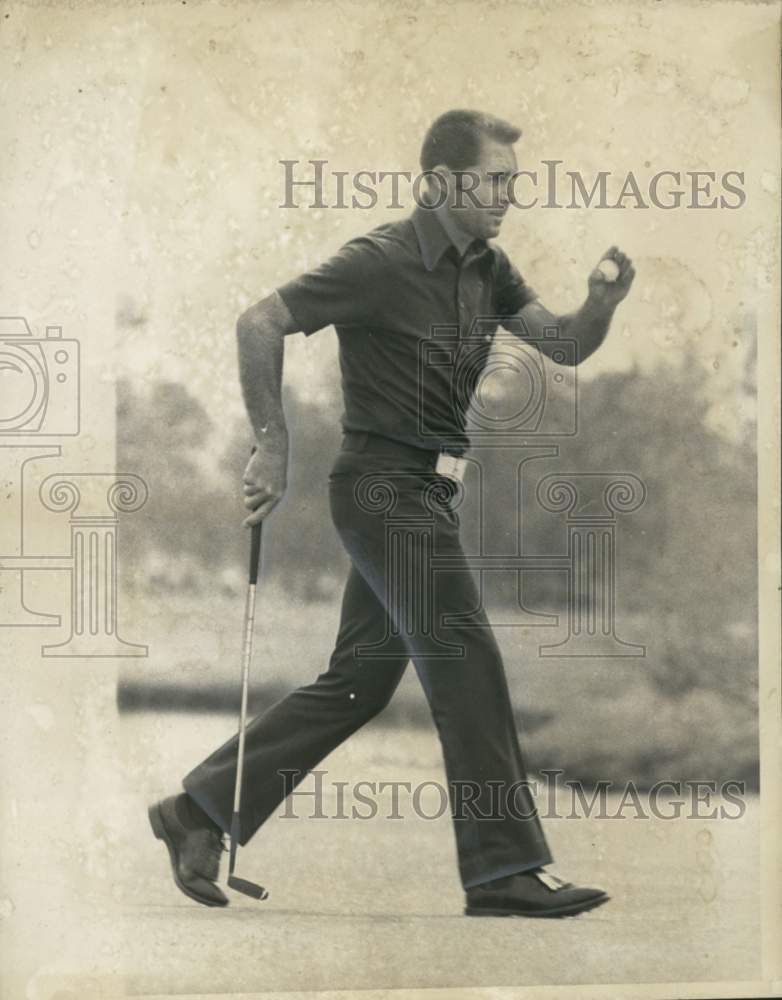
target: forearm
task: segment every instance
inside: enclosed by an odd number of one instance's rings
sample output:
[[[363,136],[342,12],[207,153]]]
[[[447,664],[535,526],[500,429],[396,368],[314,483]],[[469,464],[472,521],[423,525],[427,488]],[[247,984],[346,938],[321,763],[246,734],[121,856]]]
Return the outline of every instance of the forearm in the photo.
[[[587,297],[582,306],[574,312],[557,318],[561,336],[574,340],[577,345],[577,362],[581,363],[598,349],[603,342],[608,332],[615,309],[614,306]]]
[[[281,396],[284,338],[273,331],[256,330],[240,326],[237,330],[240,384],[247,413],[257,438],[261,438],[269,433],[285,432],[286,428]]]
[[[287,435],[282,399],[283,364],[285,335],[290,331],[290,317],[286,310],[282,316],[284,305],[279,297],[271,297],[246,311],[237,322],[237,333],[239,376],[245,406],[257,439]]]
[[[616,306],[627,296],[635,276],[632,260],[615,247],[611,247],[600,261],[611,261],[617,276],[608,280],[599,265],[588,276],[588,296],[579,310],[569,314],[557,316],[548,311],[537,298],[530,302],[517,314],[523,329],[522,336],[533,341],[538,350],[558,363],[579,364],[594,353],[606,338]],[[563,352],[558,344],[559,337],[575,341],[577,350],[571,360],[561,361],[562,354],[570,357],[569,352]],[[551,337],[552,327],[557,330],[557,336]]]

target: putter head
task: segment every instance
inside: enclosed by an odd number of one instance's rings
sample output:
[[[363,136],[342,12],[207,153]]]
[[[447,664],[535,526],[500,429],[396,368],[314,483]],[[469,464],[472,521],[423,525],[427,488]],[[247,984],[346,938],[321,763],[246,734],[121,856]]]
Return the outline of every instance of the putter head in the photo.
[[[234,813],[232,817],[230,836],[229,872],[227,880],[228,887],[257,900],[265,900],[269,894],[265,888],[250,881],[239,877],[234,874],[236,856],[240,833],[240,819],[238,814]]]
[[[231,874],[227,878],[227,885],[234,890],[257,900],[265,900],[269,894],[267,890],[263,887],[254,883]]]

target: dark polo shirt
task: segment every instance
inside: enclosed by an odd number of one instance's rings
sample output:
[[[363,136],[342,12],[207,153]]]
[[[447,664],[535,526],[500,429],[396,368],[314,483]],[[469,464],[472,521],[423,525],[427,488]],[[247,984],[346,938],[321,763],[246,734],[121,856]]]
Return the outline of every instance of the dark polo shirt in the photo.
[[[461,258],[435,212],[418,207],[410,218],[379,226],[366,235],[350,241],[323,264],[277,289],[301,331],[307,335],[333,324],[338,335],[344,404],[343,429],[374,433],[420,447],[462,452],[470,443],[465,432],[466,411],[489,352],[497,325],[537,297],[499,247],[476,239]]]

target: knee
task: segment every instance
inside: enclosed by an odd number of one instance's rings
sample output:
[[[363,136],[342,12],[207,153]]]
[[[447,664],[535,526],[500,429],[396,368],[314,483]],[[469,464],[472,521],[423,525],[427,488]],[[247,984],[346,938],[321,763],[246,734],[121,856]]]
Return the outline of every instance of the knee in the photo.
[[[359,725],[363,725],[382,712],[390,702],[393,692],[382,688],[375,688],[357,683],[349,687],[347,698],[350,709]]]

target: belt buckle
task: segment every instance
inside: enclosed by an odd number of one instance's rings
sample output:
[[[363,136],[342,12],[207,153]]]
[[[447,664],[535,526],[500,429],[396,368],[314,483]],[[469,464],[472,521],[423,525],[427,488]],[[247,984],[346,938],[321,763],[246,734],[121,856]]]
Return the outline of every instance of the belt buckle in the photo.
[[[435,469],[436,474],[446,477],[456,482],[461,483],[463,482],[467,464],[467,460],[461,457],[450,454],[446,452],[440,452],[438,456]]]

